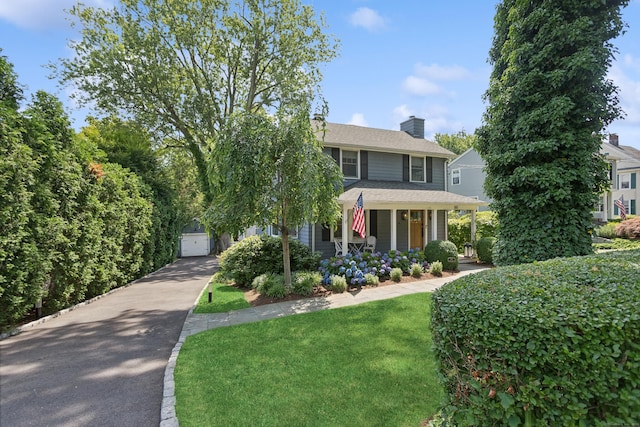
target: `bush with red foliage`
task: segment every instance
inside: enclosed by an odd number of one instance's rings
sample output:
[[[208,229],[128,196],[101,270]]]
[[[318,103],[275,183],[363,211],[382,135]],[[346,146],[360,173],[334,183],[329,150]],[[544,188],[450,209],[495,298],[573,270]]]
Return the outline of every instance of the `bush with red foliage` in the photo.
[[[615,230],[618,237],[632,239],[640,239],[640,216],[634,218],[623,221],[617,225]]]

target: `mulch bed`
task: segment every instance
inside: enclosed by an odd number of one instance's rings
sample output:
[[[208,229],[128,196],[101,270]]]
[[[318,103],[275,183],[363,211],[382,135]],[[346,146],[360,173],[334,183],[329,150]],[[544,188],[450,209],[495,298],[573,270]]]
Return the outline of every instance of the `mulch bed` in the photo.
[[[250,305],[254,307],[269,304],[285,301],[290,301],[320,297],[325,297],[334,293],[323,286],[314,287],[313,293],[309,296],[305,296],[294,294],[290,294],[282,298],[272,298],[258,293],[254,290],[246,287],[234,286],[244,292],[245,298]],[[408,283],[417,281],[421,281],[445,277],[455,276],[458,272],[447,271],[443,271],[442,276],[434,276],[428,273],[424,273],[420,278],[415,278],[411,276],[403,276],[401,282],[395,282],[389,279],[380,282],[377,287],[386,286],[392,286],[401,283]],[[376,287],[364,285],[360,288],[350,285],[346,292],[361,290],[365,291],[369,289]]]

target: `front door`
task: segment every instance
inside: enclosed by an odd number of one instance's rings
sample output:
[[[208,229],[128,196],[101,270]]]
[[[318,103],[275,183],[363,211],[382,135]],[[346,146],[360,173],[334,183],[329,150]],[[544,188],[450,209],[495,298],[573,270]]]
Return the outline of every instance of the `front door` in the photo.
[[[414,248],[423,249],[424,243],[424,211],[420,210],[415,211],[411,210],[410,213],[410,243],[409,247]]]

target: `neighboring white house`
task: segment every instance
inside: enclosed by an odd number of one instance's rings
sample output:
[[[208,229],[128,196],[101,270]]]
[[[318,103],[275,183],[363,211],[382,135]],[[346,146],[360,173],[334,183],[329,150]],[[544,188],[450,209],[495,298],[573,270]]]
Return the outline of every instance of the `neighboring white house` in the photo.
[[[612,201],[623,199],[625,208],[627,214],[637,215],[637,202],[640,198],[640,189],[637,184],[637,178],[640,173],[640,150],[630,146],[619,145],[618,135],[612,134],[610,137],[607,149],[616,153],[620,158],[617,163],[617,167],[614,174],[612,174],[613,184]],[[619,209],[614,204],[613,209],[613,216],[619,216]]]

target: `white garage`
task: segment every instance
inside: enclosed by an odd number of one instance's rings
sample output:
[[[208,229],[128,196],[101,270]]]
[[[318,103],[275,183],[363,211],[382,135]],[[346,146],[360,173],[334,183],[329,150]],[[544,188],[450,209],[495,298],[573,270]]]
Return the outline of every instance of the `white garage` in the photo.
[[[183,233],[181,238],[180,253],[180,257],[208,256],[210,247],[210,237],[205,233]]]

